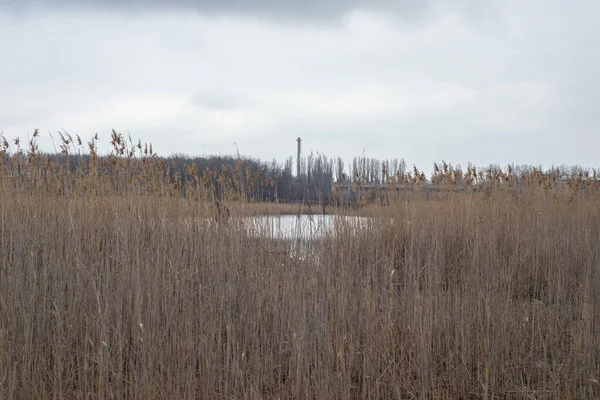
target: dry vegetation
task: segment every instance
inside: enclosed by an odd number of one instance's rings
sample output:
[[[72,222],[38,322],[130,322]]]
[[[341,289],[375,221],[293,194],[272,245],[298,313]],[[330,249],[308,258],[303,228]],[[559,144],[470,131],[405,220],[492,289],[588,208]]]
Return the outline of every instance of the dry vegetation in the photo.
[[[313,245],[314,258],[289,258],[249,237],[234,218],[213,223],[217,214],[208,186],[201,185],[181,197],[176,182],[166,181],[162,163],[140,144],[138,156],[107,158],[106,165],[90,163],[70,170],[39,155],[34,140],[20,158],[5,145],[0,161],[0,398],[203,398],[207,399],[368,398],[600,398],[600,203],[598,187],[577,181],[562,191],[542,185],[544,177],[515,193],[500,186],[487,193],[455,193],[428,200],[417,194],[392,198],[389,206],[369,207],[369,214],[381,217],[355,235],[342,223],[334,235]],[[113,135],[115,151],[125,156],[129,150],[118,135]],[[73,153],[73,144],[67,136],[63,141],[65,157]],[[202,175],[190,168],[189,179],[202,183]],[[235,215],[241,203],[228,202]],[[92,161],[96,159],[93,140],[90,144]]]

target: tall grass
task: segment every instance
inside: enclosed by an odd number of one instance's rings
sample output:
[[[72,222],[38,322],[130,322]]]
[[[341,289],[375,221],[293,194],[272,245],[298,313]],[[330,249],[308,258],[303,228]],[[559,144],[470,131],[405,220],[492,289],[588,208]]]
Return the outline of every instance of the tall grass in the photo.
[[[432,200],[417,196],[393,199],[388,206],[371,207],[372,222],[357,232],[347,223],[340,223],[334,233],[311,246],[316,257],[290,257],[251,237],[235,219],[218,219],[215,207],[202,196],[159,195],[164,176],[157,173],[156,192],[147,193],[130,184],[135,172],[123,166],[121,187],[98,174],[100,191],[78,187],[79,182],[90,184],[93,173],[63,172],[57,166],[35,185],[31,176],[17,183],[5,177],[0,192],[0,398],[246,398],[250,399],[317,398],[600,398],[600,236],[600,205],[596,193],[560,195],[547,188],[527,189],[518,195],[497,188],[489,193],[450,193]],[[56,182],[56,191],[48,190],[48,182]]]

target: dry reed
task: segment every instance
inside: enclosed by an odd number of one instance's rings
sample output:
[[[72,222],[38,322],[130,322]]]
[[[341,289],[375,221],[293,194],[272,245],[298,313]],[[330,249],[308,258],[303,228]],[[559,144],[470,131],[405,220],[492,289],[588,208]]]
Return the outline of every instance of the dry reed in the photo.
[[[180,198],[171,182],[165,182],[159,162],[139,170],[152,177],[143,183],[130,163],[116,158],[114,165],[125,163],[115,176],[103,175],[92,168],[68,173],[56,165],[48,167],[49,174],[0,180],[0,398],[265,398],[372,398],[596,398],[600,396],[600,349],[597,334],[600,330],[600,209],[597,195],[561,195],[547,188],[529,189],[519,194],[498,189],[487,193],[450,193],[433,201],[417,195],[393,199],[389,205],[370,208],[374,221],[356,232],[347,224],[338,224],[335,234],[312,244],[313,258],[290,257],[279,251],[265,251],[265,243],[251,238],[233,218],[215,223],[216,209],[200,195]],[[227,203],[235,215],[239,204]]]

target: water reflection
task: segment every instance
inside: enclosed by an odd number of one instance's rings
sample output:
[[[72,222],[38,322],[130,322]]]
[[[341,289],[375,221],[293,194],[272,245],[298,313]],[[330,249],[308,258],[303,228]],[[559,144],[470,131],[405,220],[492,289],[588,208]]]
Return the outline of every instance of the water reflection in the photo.
[[[340,225],[351,228],[353,230],[358,229],[366,224],[371,219],[366,217],[331,215],[283,215],[279,216],[256,216],[243,218],[243,223],[249,235],[257,237],[276,239],[310,241],[324,238],[334,234]]]
[[[342,231],[346,233],[356,231],[372,220],[366,217],[331,215],[283,215],[279,216],[265,215],[241,218],[241,222],[249,236],[267,240],[278,248],[285,248],[291,257],[304,260],[311,259],[318,263],[319,248],[324,239],[333,237]]]

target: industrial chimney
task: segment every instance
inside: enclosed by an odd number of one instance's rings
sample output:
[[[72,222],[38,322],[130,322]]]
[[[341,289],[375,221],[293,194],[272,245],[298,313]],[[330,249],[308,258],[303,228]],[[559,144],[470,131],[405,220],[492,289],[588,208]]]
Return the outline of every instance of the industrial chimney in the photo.
[[[301,163],[300,159],[301,155],[301,139],[299,136],[297,139],[298,146],[297,144],[297,178],[300,179],[301,175]]]

